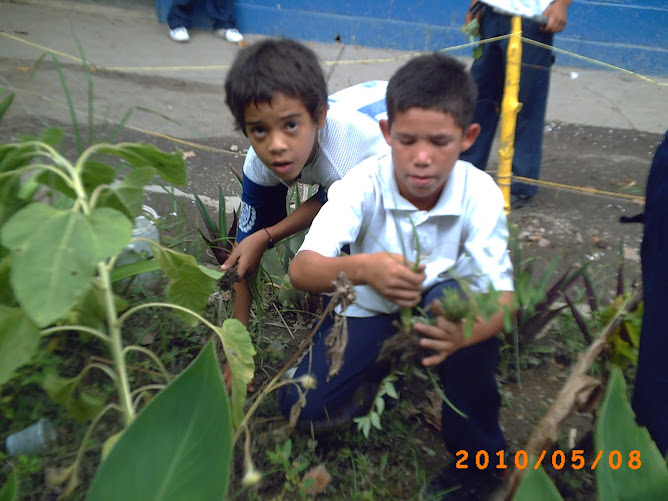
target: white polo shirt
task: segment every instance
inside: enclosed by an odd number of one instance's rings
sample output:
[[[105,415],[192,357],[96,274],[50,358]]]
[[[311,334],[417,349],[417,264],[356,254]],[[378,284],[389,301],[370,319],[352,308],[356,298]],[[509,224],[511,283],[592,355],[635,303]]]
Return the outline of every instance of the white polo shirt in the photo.
[[[474,291],[483,292],[489,290],[489,283],[498,291],[513,291],[513,271],[508,249],[508,230],[501,191],[490,176],[467,162],[458,160],[435,207],[429,211],[421,211],[400,195],[393,171],[391,153],[366,159],[330,187],[328,200],[316,217],[299,251],[310,250],[328,257],[339,256],[343,245],[350,244],[351,254],[384,252],[401,253],[414,263],[418,256],[418,241],[420,261],[426,265],[423,290],[449,278],[461,278],[470,283]],[[397,311],[398,306],[380,295],[370,285],[356,286],[357,302],[346,310],[345,316],[366,317]]]

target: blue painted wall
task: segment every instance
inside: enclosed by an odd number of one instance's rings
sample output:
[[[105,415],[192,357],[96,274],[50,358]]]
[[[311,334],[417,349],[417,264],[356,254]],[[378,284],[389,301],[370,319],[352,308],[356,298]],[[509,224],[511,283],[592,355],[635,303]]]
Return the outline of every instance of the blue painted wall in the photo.
[[[461,29],[469,0],[306,0],[237,0],[235,7],[238,26],[241,32],[279,36],[286,36],[302,40],[331,43],[338,39],[345,44],[405,50],[430,51],[467,43]],[[668,75],[668,0],[573,0],[566,29],[555,38],[555,47],[647,75]],[[556,64],[579,66],[594,66],[584,61],[559,53]],[[156,0],[156,13],[160,21],[165,22],[171,0]],[[210,22],[202,12],[197,12],[196,24],[200,27],[210,27]],[[469,56],[472,50],[468,47],[458,54]]]

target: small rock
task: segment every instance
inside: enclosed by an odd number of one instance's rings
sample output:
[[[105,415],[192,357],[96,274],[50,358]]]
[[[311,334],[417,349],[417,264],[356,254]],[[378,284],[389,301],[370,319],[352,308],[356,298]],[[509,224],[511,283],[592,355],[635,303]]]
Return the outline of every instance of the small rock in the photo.
[[[233,145],[230,146],[230,151],[234,152],[238,152],[239,151],[239,147],[238,146],[233,144]]]

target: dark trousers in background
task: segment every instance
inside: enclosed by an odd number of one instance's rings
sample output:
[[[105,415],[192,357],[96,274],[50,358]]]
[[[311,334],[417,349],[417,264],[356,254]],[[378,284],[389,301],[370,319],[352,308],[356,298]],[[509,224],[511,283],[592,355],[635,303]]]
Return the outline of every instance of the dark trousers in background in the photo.
[[[443,403],[442,434],[446,446],[453,455],[461,449],[473,454],[480,450],[486,450],[493,461],[495,453],[505,448],[505,440],[499,424],[500,398],[496,382],[495,373],[498,361],[498,346],[496,337],[458,351],[437,367],[441,382],[447,396],[456,407],[469,417],[464,419]],[[397,315],[384,314],[366,318],[348,318],[349,341],[345,351],[343,367],[338,374],[327,381],[328,365],[324,340],[332,325],[331,319],[316,336],[311,353],[305,356],[295,373],[294,379],[309,373],[318,380],[316,389],[308,391],[305,404],[300,415],[300,420],[315,421],[326,419],[328,415],[334,415],[340,407],[345,405],[362,383],[379,382],[389,373],[389,365],[376,364],[376,359],[384,341],[397,331],[392,322],[398,319]],[[279,393],[279,403],[282,413],[287,417],[293,404],[299,400],[299,394],[294,386],[286,386]],[[423,307],[442,297],[444,288],[457,288],[456,281],[447,281],[436,285],[424,295]]]
[[[644,308],[640,341],[638,365],[632,403],[638,424],[646,427],[664,456],[668,451],[668,317],[666,313],[668,304],[668,131],[666,136],[656,151],[647,181],[644,232],[641,248],[641,256]]]
[[[526,43],[522,43],[522,65],[520,71],[519,101],[522,107],[517,117],[512,170],[514,175],[533,179],[539,179],[542,157],[543,132],[550,79],[550,71],[555,59],[552,50]],[[470,162],[482,170],[486,169],[500,114],[506,71],[506,57],[508,45],[508,38],[497,41],[483,44],[482,56],[473,63],[471,72],[478,87],[479,94],[473,121],[481,125],[481,131],[473,146],[461,154],[460,158]],[[483,14],[480,27],[481,40],[511,34],[511,16],[497,13],[490,7],[483,7]],[[551,47],[554,35],[541,31],[541,24],[522,18],[522,36],[542,43]],[[521,196],[533,196],[537,191],[537,186],[512,182],[511,193]]]
[[[191,28],[193,24],[193,17],[195,9],[201,1],[205,6],[206,12],[213,22],[213,30],[236,28],[236,22],[234,16],[234,4],[233,0],[173,0],[168,14],[167,21],[170,29],[181,27]]]

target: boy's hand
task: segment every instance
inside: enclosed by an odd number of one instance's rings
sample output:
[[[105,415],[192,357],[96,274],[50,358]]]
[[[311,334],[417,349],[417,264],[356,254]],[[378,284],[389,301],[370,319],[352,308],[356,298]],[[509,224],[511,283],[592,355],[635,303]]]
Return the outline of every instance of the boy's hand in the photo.
[[[565,0],[555,0],[546,8],[543,14],[548,20],[547,24],[541,30],[551,33],[559,33],[565,28],[567,21],[567,11],[570,3]]]
[[[465,24],[469,24],[473,19],[477,19],[480,21],[482,14],[482,9],[481,11],[482,4],[477,0],[472,0],[466,13],[465,18]]]
[[[248,236],[235,246],[231,254],[220,268],[224,272],[237,264],[237,272],[240,279],[244,278],[246,274],[254,273],[259,267],[262,256],[268,245],[268,238],[265,231],[260,230]]]
[[[424,273],[424,264],[420,265],[417,272],[411,270],[413,263],[405,263],[403,255],[380,252],[372,254],[366,272],[367,276],[366,283],[373,287],[380,294],[400,306],[405,307],[412,307],[419,303],[421,299],[422,284],[426,277]]]
[[[466,341],[461,323],[454,323],[447,320],[443,317],[444,312],[437,300],[433,301],[431,309],[436,321],[436,326],[419,323],[414,324],[415,330],[426,336],[420,340],[420,346],[427,349],[432,350],[434,354],[423,359],[422,364],[427,367],[437,365],[441,363],[449,356],[466,345]]]

